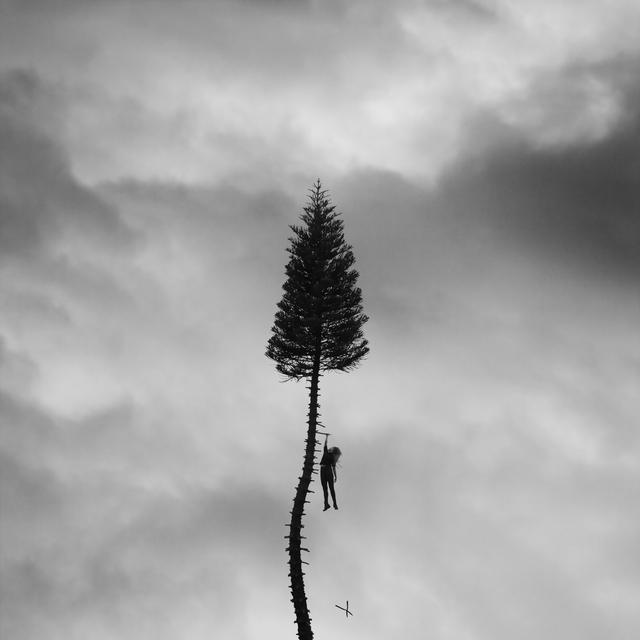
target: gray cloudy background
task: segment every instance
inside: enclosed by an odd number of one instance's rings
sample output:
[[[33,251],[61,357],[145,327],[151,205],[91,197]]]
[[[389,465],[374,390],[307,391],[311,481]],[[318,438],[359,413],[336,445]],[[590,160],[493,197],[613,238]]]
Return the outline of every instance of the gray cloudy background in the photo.
[[[640,7],[636,0],[496,0],[304,1],[0,0],[0,635],[7,640],[184,640],[294,638],[283,536],[303,450],[306,391],[302,383],[282,383],[263,353],[281,290],[289,229],[304,205],[306,190],[319,175],[343,215],[347,240],[354,245],[367,314],[371,355],[357,372],[324,378],[323,420],[344,451],[337,487],[341,510],[322,513],[317,493],[308,511],[310,605],[317,638],[469,640],[629,640],[640,637],[640,435]],[[333,605],[348,599],[356,615],[347,622]]]

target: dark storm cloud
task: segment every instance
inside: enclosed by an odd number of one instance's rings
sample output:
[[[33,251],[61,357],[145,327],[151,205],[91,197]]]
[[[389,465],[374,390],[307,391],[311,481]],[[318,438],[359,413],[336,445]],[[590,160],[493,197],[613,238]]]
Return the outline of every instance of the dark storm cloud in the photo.
[[[64,152],[47,130],[56,119],[56,103],[54,95],[31,73],[17,70],[0,74],[0,143],[3,152],[0,158],[0,246],[4,254],[21,255],[25,253],[38,252],[55,244],[60,237],[79,235],[96,245],[114,250],[130,247],[135,239],[132,233],[121,221],[116,210],[94,193],[74,179]]]
[[[483,117],[470,129],[470,139],[482,140],[487,131],[493,131],[494,141],[490,147],[462,161],[448,172],[437,188],[431,205],[453,225],[464,226],[470,236],[491,233],[504,244],[513,243],[514,249],[551,259],[560,265],[610,277],[637,277],[640,269],[640,112],[637,100],[638,91],[634,87],[623,101],[623,115],[611,131],[595,140],[565,144],[539,146],[489,117]]]
[[[119,273],[140,242],[141,236],[124,223],[115,207],[95,191],[75,178],[67,156],[57,137],[62,119],[60,97],[53,88],[31,72],[15,70],[0,75],[0,248],[1,279],[3,294],[3,324],[0,335],[9,349],[32,363],[30,379],[19,381],[14,372],[6,381],[12,390],[26,392],[40,381],[44,369],[34,354],[47,338],[55,335],[57,343],[69,350],[87,351],[81,345],[93,321],[84,313],[90,306],[103,318],[105,313],[113,320],[135,307],[138,301]]]
[[[451,165],[433,188],[416,185],[391,172],[363,171],[340,180],[333,191],[338,208],[343,210],[348,236],[354,244],[363,276],[363,288],[376,312],[371,314],[394,324],[421,316],[423,323],[431,324],[466,313],[452,298],[449,283],[471,283],[475,278],[494,277],[498,283],[514,274],[508,269],[499,274],[500,266],[522,261],[554,268],[567,275],[577,271],[625,281],[637,278],[640,267],[640,116],[634,91],[625,87],[624,113],[616,127],[599,140],[540,146],[485,113],[469,126],[467,139],[470,155]]]

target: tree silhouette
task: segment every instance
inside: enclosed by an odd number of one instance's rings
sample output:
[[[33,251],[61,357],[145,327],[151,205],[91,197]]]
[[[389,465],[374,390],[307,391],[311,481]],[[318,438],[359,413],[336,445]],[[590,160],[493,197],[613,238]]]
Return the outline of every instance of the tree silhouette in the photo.
[[[290,238],[289,259],[285,272],[284,294],[278,306],[266,355],[276,362],[276,369],[289,379],[309,379],[309,403],[305,452],[302,472],[296,490],[289,528],[289,573],[298,637],[302,640],[311,640],[313,636],[304,585],[301,551],[308,551],[302,544],[302,519],[314,468],[316,449],[316,433],[319,417],[319,381],[323,372],[331,370],[350,371],[369,352],[367,340],[363,336],[362,327],[368,319],[362,308],[362,292],[357,286],[358,272],[352,268],[355,262],[352,247],[345,242],[342,222],[318,180],[309,191],[309,201],[300,217],[303,225],[290,227],[294,235]]]

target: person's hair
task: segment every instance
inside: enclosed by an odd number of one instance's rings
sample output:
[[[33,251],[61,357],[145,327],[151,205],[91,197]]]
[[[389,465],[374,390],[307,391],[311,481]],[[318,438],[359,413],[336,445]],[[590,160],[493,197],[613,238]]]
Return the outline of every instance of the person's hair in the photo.
[[[328,451],[333,457],[333,464],[337,463],[337,462],[340,457],[342,453],[339,447],[334,446],[329,448]]]

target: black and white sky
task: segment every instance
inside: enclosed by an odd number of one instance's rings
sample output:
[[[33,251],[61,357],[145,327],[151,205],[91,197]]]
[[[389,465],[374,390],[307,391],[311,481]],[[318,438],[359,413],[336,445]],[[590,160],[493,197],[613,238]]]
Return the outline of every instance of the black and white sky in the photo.
[[[385,640],[404,637],[443,640],[629,640],[640,637],[640,43],[640,4],[635,0],[349,0],[0,0],[0,635],[7,640],[245,640],[295,637],[283,537],[303,451],[307,397],[304,383],[282,382],[264,352],[284,276],[289,225],[297,222],[309,186],[320,176],[341,213],[358,261],[371,354],[357,371],[323,378],[323,420],[343,451],[337,487],[341,510],[324,513],[316,493],[305,526],[311,550],[307,586],[316,637]],[[334,606],[348,599],[355,616],[347,621]]]

